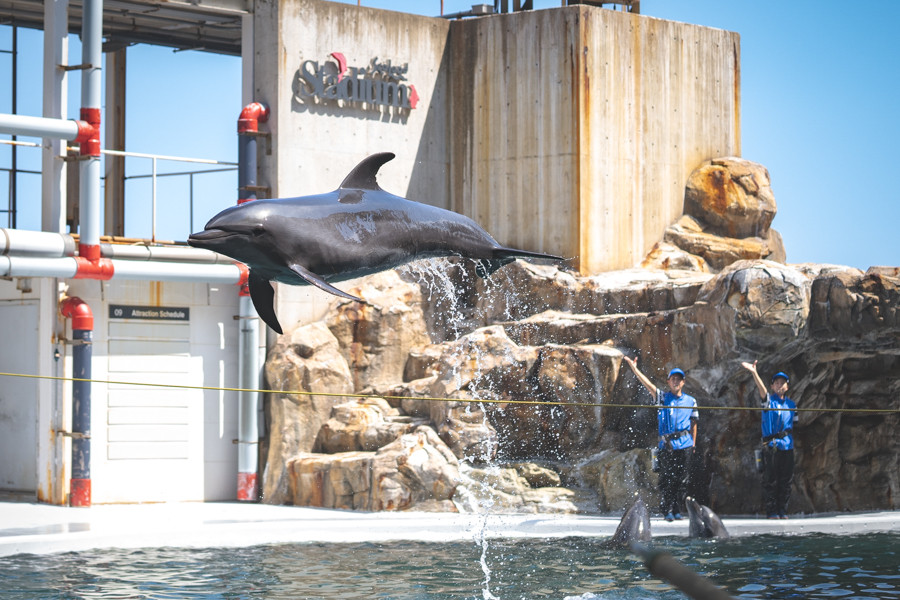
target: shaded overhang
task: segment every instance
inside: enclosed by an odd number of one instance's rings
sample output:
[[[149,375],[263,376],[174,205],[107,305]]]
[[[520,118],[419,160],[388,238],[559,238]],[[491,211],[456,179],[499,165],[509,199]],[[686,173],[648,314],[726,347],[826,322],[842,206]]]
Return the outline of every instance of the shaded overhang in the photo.
[[[252,12],[252,0],[194,0],[189,2],[177,0],[103,0],[103,26],[104,50],[113,50],[133,44],[144,43],[165,46],[183,50],[200,50],[237,56],[241,54],[241,33],[242,17]],[[38,29],[44,29],[44,2],[40,0],[0,0],[0,24]],[[68,28],[70,33],[81,34],[82,23],[83,0],[70,0],[68,11]]]

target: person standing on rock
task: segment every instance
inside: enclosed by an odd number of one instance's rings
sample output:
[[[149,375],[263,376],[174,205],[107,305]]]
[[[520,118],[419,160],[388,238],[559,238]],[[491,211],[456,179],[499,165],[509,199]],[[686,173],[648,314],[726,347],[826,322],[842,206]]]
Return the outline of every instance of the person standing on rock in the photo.
[[[786,508],[791,492],[794,468],[794,445],[792,431],[796,416],[796,404],[786,396],[789,384],[789,376],[782,371],[773,375],[769,391],[767,391],[754,363],[742,362],[742,366],[751,372],[764,407],[761,419],[763,450],[763,485],[765,508],[768,519],[786,519]]]
[[[661,498],[661,511],[667,521],[682,520],[680,508],[685,495],[689,470],[689,463],[696,442],[698,414],[696,399],[683,393],[685,373],[679,368],[673,368],[669,373],[667,379],[668,391],[664,391],[656,387],[637,367],[637,360],[626,356],[624,360],[628,363],[640,383],[652,394],[656,404],[660,407],[657,411],[659,440],[658,444],[659,486]]]

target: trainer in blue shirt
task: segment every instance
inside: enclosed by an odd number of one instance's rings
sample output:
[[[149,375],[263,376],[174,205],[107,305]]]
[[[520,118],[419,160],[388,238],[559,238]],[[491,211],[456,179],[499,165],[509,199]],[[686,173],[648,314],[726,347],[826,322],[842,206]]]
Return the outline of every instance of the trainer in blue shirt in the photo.
[[[641,384],[652,394],[656,404],[661,407],[657,410],[659,440],[658,445],[659,485],[661,500],[661,511],[667,521],[682,519],[680,508],[686,491],[690,460],[696,440],[698,413],[696,400],[683,392],[685,374],[683,370],[674,367],[667,376],[668,391],[664,391],[656,387],[637,367],[637,359],[624,357]]]
[[[789,376],[783,372],[779,372],[774,375],[768,392],[756,369],[756,360],[752,363],[742,361],[741,365],[752,373],[764,408],[761,418],[763,453],[763,485],[765,508],[768,518],[786,518],[786,509],[790,497],[794,468],[794,447],[793,430],[796,417],[796,404],[786,396],[789,385]]]

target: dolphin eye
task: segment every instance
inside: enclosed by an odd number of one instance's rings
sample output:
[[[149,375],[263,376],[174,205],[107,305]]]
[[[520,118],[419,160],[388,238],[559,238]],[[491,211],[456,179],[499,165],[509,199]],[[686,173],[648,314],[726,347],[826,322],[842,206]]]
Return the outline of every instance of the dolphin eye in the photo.
[[[252,228],[252,234],[255,236],[260,236],[264,234],[265,230],[264,226],[260,225],[257,225]]]

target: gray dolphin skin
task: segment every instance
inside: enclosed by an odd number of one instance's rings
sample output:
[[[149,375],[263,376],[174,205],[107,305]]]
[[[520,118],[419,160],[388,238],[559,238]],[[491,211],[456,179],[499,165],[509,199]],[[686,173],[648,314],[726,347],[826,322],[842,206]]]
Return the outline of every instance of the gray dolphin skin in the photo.
[[[634,541],[642,541],[646,542],[651,540],[650,522],[649,511],[642,498],[638,495],[635,500],[625,513],[612,537],[603,544],[606,548],[626,548]]]
[[[294,285],[312,285],[331,294],[356,301],[362,300],[336,288],[331,284],[390,269],[419,258],[457,256],[477,260],[476,271],[483,278],[518,257],[557,260],[562,257],[503,247],[472,219],[451,211],[399,197],[381,190],[375,176],[382,165],[395,157],[391,152],[368,156],[352,170],[337,190],[329,193],[293,198],[256,200],[224,210],[210,220],[203,231],[189,235],[190,246],[209,249],[228,256],[247,265],[249,269],[249,291],[258,314],[274,331],[283,333],[274,310],[273,281]]]
[[[721,520],[716,513],[706,506],[699,504],[696,500],[691,497],[686,497],[685,502],[688,514],[689,522],[689,533],[690,537],[706,538],[716,538],[725,539],[731,537]]]

